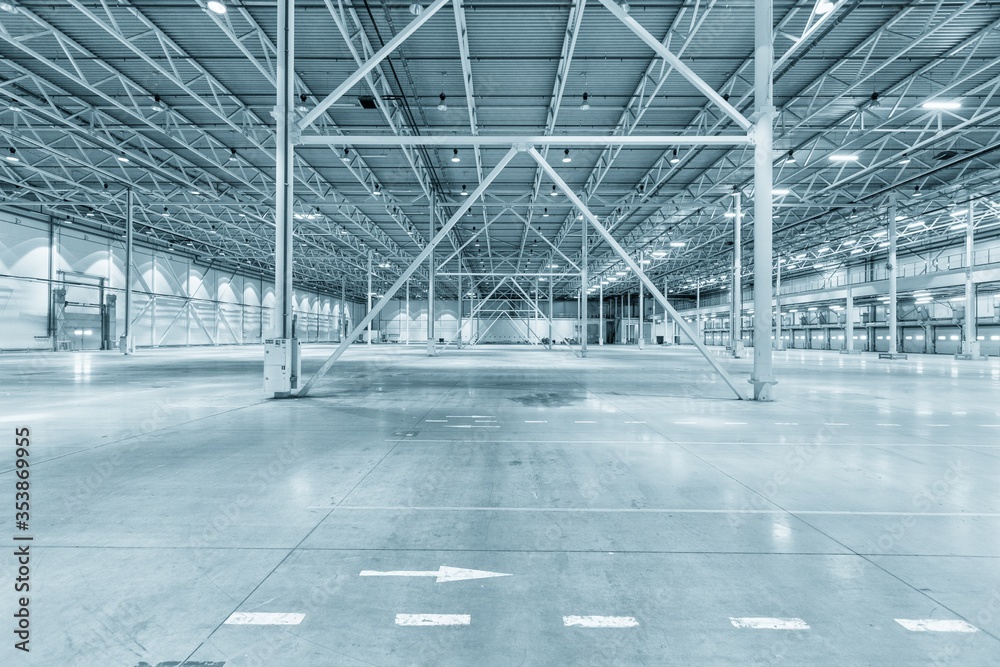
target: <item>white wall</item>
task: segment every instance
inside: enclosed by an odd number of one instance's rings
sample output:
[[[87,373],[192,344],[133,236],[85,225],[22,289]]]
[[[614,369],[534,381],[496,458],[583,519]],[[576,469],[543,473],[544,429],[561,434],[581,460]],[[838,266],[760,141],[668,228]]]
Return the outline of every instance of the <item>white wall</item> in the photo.
[[[86,303],[98,303],[97,278],[104,278],[106,294],[117,294],[115,337],[124,332],[124,240],[83,231],[61,223],[54,228],[53,248],[49,248],[50,223],[44,220],[0,212],[0,349],[51,349],[53,343],[48,335],[49,287],[67,286],[67,300]],[[168,345],[213,345],[257,343],[270,334],[274,302],[273,283],[253,277],[209,267],[184,256],[135,245],[134,250],[133,337],[137,347]],[[296,335],[305,342],[339,339],[340,298],[305,290],[295,290]],[[362,304],[348,304],[347,319],[355,322],[363,310]]]

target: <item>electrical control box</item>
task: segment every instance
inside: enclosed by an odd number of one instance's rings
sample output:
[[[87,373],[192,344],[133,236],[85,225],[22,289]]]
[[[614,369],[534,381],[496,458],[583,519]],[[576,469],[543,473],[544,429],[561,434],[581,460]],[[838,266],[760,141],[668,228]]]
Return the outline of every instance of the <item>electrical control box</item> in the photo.
[[[265,357],[264,364],[264,388],[265,392],[277,395],[289,395],[293,389],[297,389],[301,375],[301,361],[299,340],[293,339],[265,339],[264,344]]]

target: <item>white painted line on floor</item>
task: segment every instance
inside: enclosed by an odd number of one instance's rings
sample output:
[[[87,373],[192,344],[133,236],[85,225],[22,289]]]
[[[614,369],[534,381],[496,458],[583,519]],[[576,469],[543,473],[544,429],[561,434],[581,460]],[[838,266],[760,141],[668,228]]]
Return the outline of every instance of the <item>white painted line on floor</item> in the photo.
[[[426,419],[425,422],[430,423],[447,423],[448,419]]]
[[[491,419],[485,419],[483,420],[475,420],[475,423],[497,423],[498,421],[499,420]]]
[[[571,627],[598,628],[625,628],[638,627],[639,624],[635,617],[627,616],[578,616],[572,615],[563,617],[564,627]]]
[[[798,423],[792,422],[775,422],[775,425],[799,425]]]
[[[524,423],[547,423],[547,421],[545,420],[525,420]]]
[[[940,424],[934,423],[936,424],[928,424],[925,426],[932,427],[948,427],[951,425],[949,424]]]
[[[1000,428],[1000,424],[980,424],[981,427],[992,428]]]
[[[876,423],[876,426],[893,427],[897,427],[901,426],[901,424],[895,423]]]
[[[511,574],[463,568],[459,568],[443,565],[434,571],[381,571],[365,570],[360,572],[358,576],[367,577],[436,577],[436,583],[444,583],[468,580],[512,576]]]
[[[760,629],[785,630],[807,630],[811,628],[804,620],[797,618],[744,617],[740,618],[729,617],[732,625],[737,628]]]
[[[954,411],[950,413],[953,415],[960,416],[964,416],[968,414],[966,411]]]
[[[692,421],[674,421],[673,423],[676,425],[693,425],[697,423],[698,422]]]
[[[847,423],[842,423],[833,422],[829,423],[825,423],[822,425],[827,426],[848,426],[851,424]]]
[[[498,425],[472,425],[468,424],[464,425],[449,425],[444,426],[444,428],[463,428],[467,429],[476,428],[502,428]]]
[[[473,512],[526,512],[549,513],[586,513],[685,514],[752,514],[769,515],[788,514],[795,515],[864,516],[887,517],[903,516],[922,517],[939,517],[1000,518],[1000,512],[911,512],[835,510],[732,509],[652,508],[579,508],[557,507],[493,507],[459,506],[357,506],[339,505],[328,509],[334,509],[339,512],[348,510],[367,511],[407,511],[452,512],[466,511]]]
[[[255,612],[233,612],[223,624],[232,625],[297,625],[301,623],[304,618],[304,614],[298,613],[277,613]]]
[[[471,615],[455,614],[397,614],[395,618],[395,624],[401,626],[445,626],[470,625],[471,621]]]
[[[895,619],[896,622],[909,631],[918,632],[950,632],[973,633],[978,632],[978,628],[963,620],[953,619]]]
[[[747,422],[724,422],[724,425],[747,425]]]
[[[446,415],[446,417],[451,418],[459,418],[482,419],[492,419],[497,417],[490,415]]]
[[[644,421],[625,421],[626,424],[646,424],[646,422]]]
[[[577,420],[573,423],[582,424],[596,424],[596,421],[588,420]]]

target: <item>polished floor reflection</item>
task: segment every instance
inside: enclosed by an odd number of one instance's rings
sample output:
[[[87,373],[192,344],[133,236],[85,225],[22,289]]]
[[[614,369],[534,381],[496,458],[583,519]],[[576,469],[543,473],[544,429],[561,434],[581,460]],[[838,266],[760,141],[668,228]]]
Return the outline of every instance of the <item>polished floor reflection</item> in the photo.
[[[4,429],[27,424],[32,430],[32,654],[15,664],[50,665],[460,665],[921,664],[996,665],[1000,642],[1000,364],[911,355],[908,360],[880,361],[874,356],[799,351],[776,353],[776,402],[737,402],[692,349],[601,347],[582,360],[567,350],[486,346],[427,357],[422,347],[352,348],[307,400],[266,401],[260,391],[261,351],[255,348],[148,350],[127,359],[110,353],[0,356]],[[332,347],[306,348],[305,371],[316,369]],[[13,493],[12,453],[1,461],[0,484]],[[751,360],[722,360],[742,383]],[[0,559],[3,581],[14,578],[13,557]],[[8,592],[0,601],[6,619],[16,602]]]

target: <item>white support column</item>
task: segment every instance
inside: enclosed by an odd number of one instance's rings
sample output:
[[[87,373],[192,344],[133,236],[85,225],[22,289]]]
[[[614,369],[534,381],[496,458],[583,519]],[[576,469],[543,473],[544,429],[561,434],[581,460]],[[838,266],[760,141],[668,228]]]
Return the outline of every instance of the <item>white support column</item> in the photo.
[[[133,267],[134,259],[133,255],[134,211],[134,197],[132,189],[128,189],[126,195],[126,242],[125,265],[125,289],[124,312],[124,329],[121,353],[128,355],[134,352],[132,333],[133,287]]]
[[[435,328],[434,324],[435,312],[435,264],[434,249],[432,246],[428,259],[428,286],[427,297],[428,301],[427,338],[427,352],[428,356],[435,356]],[[435,211],[434,207],[435,203],[432,195],[429,202],[429,238],[434,238],[436,233],[435,228]]]
[[[702,325],[702,319],[700,299],[700,278],[696,282],[696,330],[699,340],[703,341],[704,339]]]
[[[772,330],[770,314],[772,310],[772,227],[773,202],[772,144],[774,108],[773,103],[773,9],[772,0],[755,0],[755,95],[756,121],[754,125],[755,143],[754,176],[754,333],[754,362],[751,380],[754,400],[771,400],[774,380],[772,365]]]
[[[774,348],[779,351],[784,349],[782,333],[781,300],[781,265],[783,261],[780,257],[776,261],[776,283],[774,299],[775,303],[775,335]]]
[[[603,281],[599,286],[599,338],[598,345],[602,347],[605,343],[605,324],[604,309],[603,286]]]
[[[345,324],[347,320],[346,311],[346,284],[345,279],[342,275],[341,282],[341,301],[339,325],[340,328],[338,336],[338,340],[343,340],[343,337],[346,335]],[[261,299],[263,299],[263,292],[261,295]]]
[[[459,258],[458,279],[458,290],[457,335],[457,348],[462,350],[462,344],[463,314],[462,310],[463,306],[462,269],[461,258]]]
[[[730,332],[730,343],[733,356],[737,358],[741,357],[743,345],[742,334],[742,238],[741,234],[742,226],[742,195],[738,190],[734,195],[734,234],[733,267]]]
[[[644,308],[644,286],[640,277],[638,280],[638,306],[639,310],[638,327],[638,349],[643,350],[645,345],[644,326],[645,317]],[[640,252],[639,257],[639,266],[644,269],[645,263],[644,256],[644,252]]]
[[[410,341],[410,325],[411,321],[410,316],[410,283],[408,278],[405,285],[405,326],[406,324],[404,341],[407,347]]]
[[[265,369],[265,381],[275,397],[289,397],[298,385],[298,350],[293,328],[293,236],[294,168],[294,150],[293,137],[296,132],[293,109],[294,79],[294,22],[295,0],[278,0],[277,87],[276,104],[272,114],[277,123],[276,139],[275,284],[275,300],[273,336],[281,342],[274,350],[265,349],[266,366],[272,363],[272,370]],[[270,355],[280,357],[278,363]],[[291,370],[276,372],[278,368]]]
[[[372,306],[372,279],[373,261],[372,254],[369,252],[367,259],[367,290],[366,315],[371,312]],[[366,344],[369,348],[372,343],[372,321],[369,321],[366,331]]]
[[[582,250],[581,263],[581,336],[580,340],[581,346],[581,357],[586,358],[587,356],[588,320],[588,288],[589,284],[588,267],[588,226],[586,220],[581,219],[581,246]]]
[[[898,353],[897,344],[898,335],[897,322],[898,305],[897,288],[897,242],[898,238],[896,216],[897,207],[895,193],[890,193],[888,209],[888,238],[889,242],[887,267],[889,286],[888,317],[887,316],[889,341],[888,348],[889,354],[894,355]]]
[[[549,332],[549,350],[554,349],[555,346],[553,337],[554,335],[553,318],[554,314],[553,291],[553,282],[554,282],[552,269],[550,267],[550,271],[548,284],[549,288],[548,299],[548,306],[549,324],[548,328]]]
[[[845,327],[846,349],[849,354],[854,351],[854,311],[853,288],[849,283],[846,289],[846,323]]]
[[[967,220],[965,240],[965,310],[964,339],[962,353],[968,358],[980,358],[980,345],[978,341],[977,320],[977,302],[976,287],[974,279],[974,202],[970,194],[968,201]]]

